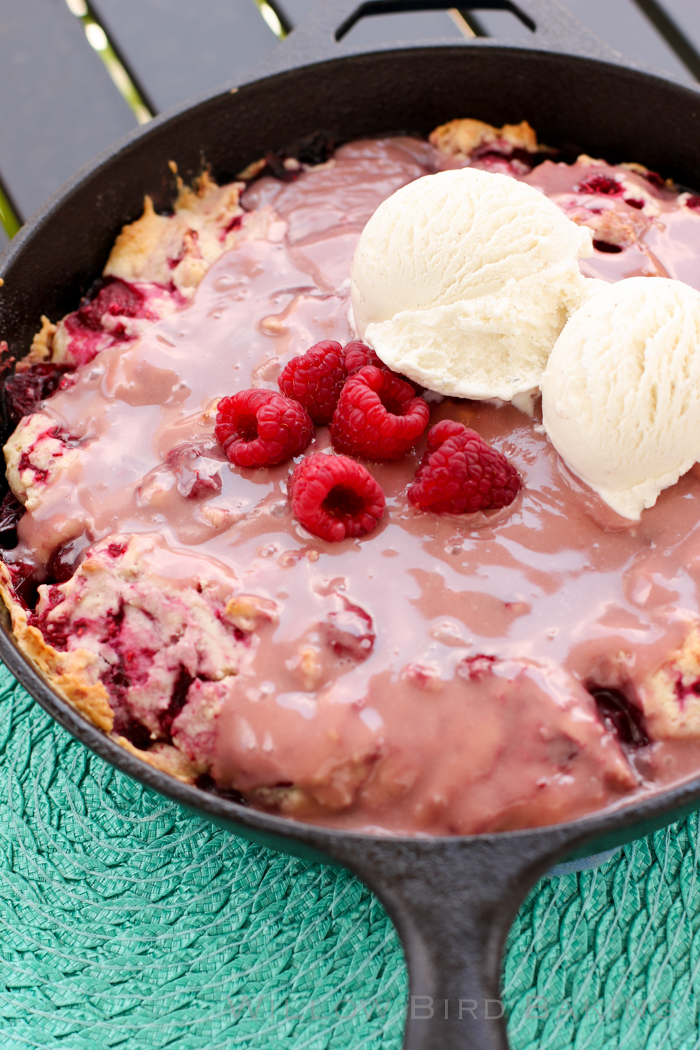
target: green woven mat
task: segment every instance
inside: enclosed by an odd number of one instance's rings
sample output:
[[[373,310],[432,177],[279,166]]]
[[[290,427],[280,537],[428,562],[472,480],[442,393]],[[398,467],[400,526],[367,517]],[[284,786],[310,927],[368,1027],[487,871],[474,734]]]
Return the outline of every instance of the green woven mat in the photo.
[[[305,1050],[327,1048],[400,1048],[407,977],[398,938],[376,898],[349,874],[277,855],[213,828],[114,771],[53,723],[4,670],[0,668],[0,909],[3,937],[0,997],[0,1047],[85,1050],[107,1047],[207,1050],[228,1047]],[[700,979],[700,895],[697,877],[697,818],[692,818],[620,852],[599,869],[542,880],[521,909],[511,935],[503,977],[512,1048],[698,1048],[697,1015]]]

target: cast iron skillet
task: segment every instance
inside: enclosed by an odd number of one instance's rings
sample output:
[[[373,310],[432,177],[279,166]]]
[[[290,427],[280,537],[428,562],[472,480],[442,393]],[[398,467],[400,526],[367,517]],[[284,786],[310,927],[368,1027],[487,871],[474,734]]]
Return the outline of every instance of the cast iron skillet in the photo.
[[[100,157],[43,207],[7,248],[1,260],[0,331],[17,357],[25,353],[43,312],[56,318],[76,305],[102,267],[118,229],[140,214],[144,191],[152,195],[157,207],[167,208],[175,191],[167,161],[175,160],[185,180],[199,173],[204,158],[221,180],[233,176],[252,160],[322,127],[344,140],[402,130],[424,132],[455,116],[475,116],[496,125],[528,119],[545,142],[606,157],[609,161],[638,160],[687,186],[700,188],[700,91],[634,69],[585,30],[554,0],[517,0],[536,29],[531,50],[483,40],[440,46],[438,42],[357,54],[337,42],[358,12],[449,6],[450,2],[367,3],[358,9],[356,0],[324,0],[312,21],[276,52],[261,78],[197,102],[155,122]],[[273,848],[350,868],[377,893],[398,928],[408,963],[411,987],[404,1047],[414,1050],[450,1050],[461,1047],[496,1050],[507,1046],[499,994],[501,954],[509,926],[528,889],[556,861],[602,850],[645,834],[695,809],[700,799],[700,777],[638,803],[548,828],[457,838],[394,838],[323,829],[259,812],[179,782],[141,762],[104,736],[57,696],[16,649],[5,612],[0,631],[0,657],[40,704],[78,739],[127,774],[217,824]]]

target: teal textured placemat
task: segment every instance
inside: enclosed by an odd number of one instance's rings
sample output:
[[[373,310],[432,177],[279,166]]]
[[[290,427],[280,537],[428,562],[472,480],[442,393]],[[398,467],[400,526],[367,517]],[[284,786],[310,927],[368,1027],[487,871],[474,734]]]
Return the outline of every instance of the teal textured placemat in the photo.
[[[212,827],[119,774],[68,736],[0,669],[0,913],[3,945],[0,966],[0,1047],[91,1050],[102,1048],[208,1050],[233,1046],[269,1050],[313,1050],[369,1047],[400,1048],[407,977],[398,937],[375,897],[349,874],[278,855]],[[513,1050],[616,1047],[686,1049],[698,1046],[697,1013],[700,979],[700,902],[697,876],[697,818],[692,818],[620,852],[599,869],[542,880],[522,907],[511,934],[503,977]]]

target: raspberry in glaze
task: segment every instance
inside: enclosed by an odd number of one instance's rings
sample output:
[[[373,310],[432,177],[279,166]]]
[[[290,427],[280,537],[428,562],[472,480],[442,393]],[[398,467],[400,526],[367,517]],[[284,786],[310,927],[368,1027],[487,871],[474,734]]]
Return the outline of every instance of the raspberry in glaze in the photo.
[[[347,376],[343,350],[340,344],[332,340],[326,340],[320,342],[301,355],[290,360],[278,378],[278,385],[283,394],[298,401],[308,412],[315,424],[322,425],[330,423]]]
[[[299,402],[274,391],[251,388],[223,398],[218,403],[214,433],[230,461],[240,467],[266,467],[285,462],[304,451],[312,438],[313,428],[311,420],[305,408]]]
[[[510,406],[432,399],[430,425],[449,419],[473,429],[513,464],[524,486],[510,507],[469,518],[420,511],[407,499],[427,438],[396,462],[362,462],[387,497],[381,525],[364,537],[329,543],[299,528],[288,497],[292,463],[258,469],[231,466],[213,438],[217,399],[250,388],[273,390],[286,363],[321,339],[348,343],[349,265],[361,228],[384,196],[411,180],[445,166],[472,163],[519,177],[544,191],[575,221],[593,225],[601,250],[581,264],[586,275],[612,280],[637,273],[670,275],[700,288],[699,216],[689,197],[650,180],[642,171],[583,158],[572,166],[546,161],[532,168],[532,141],[509,142],[504,129],[472,150],[411,139],[375,140],[344,145],[327,165],[303,171],[293,183],[262,177],[229,205],[223,253],[200,258],[181,212],[173,249],[180,286],[167,287],[122,260],[109,274],[137,288],[158,318],[98,321],[105,342],[91,360],[65,354],[67,323],[42,328],[33,360],[77,364],[70,385],[59,389],[21,422],[7,449],[11,487],[28,509],[16,525],[17,546],[6,550],[6,589],[19,642],[77,707],[148,761],[192,782],[203,776],[256,802],[306,820],[420,833],[463,833],[547,823],[611,805],[678,779],[700,767],[700,535],[697,478],[688,474],[633,526],[621,521],[567,475],[536,422]],[[36,608],[13,598],[12,581],[40,583]],[[329,429],[319,425],[303,462],[330,447]],[[624,193],[596,192],[613,179]]]
[[[340,542],[348,537],[362,537],[373,531],[382,517],[385,509],[385,499],[381,488],[366,468],[356,460],[347,457],[317,453],[302,460],[289,479],[288,486],[294,517],[312,534],[330,542]]]
[[[342,389],[331,424],[330,432],[334,447],[341,452],[373,460],[398,460],[417,444],[428,423],[429,410],[425,401],[416,395],[414,387],[387,369],[368,365],[361,368],[348,378]]]
[[[469,514],[506,507],[512,503],[521,487],[520,478],[505,456],[487,445],[477,433],[452,420],[443,420],[431,429],[427,436],[427,448],[413,483],[407,491],[408,499],[417,507],[438,513]]]

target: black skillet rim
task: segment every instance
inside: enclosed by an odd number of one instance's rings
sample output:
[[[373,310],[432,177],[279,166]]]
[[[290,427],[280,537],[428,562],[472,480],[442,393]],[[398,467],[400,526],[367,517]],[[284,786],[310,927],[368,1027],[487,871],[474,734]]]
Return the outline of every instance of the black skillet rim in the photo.
[[[0,609],[0,658],[39,705],[74,737],[120,771],[198,815],[271,847],[323,861],[346,855],[346,845],[361,850],[363,845],[376,845],[384,836],[305,823],[248,807],[214,793],[188,785],[136,758],[88,721],[52,689],[17,646],[9,628],[9,613]],[[670,787],[570,821],[519,830],[467,836],[386,836],[395,846],[437,843],[513,843],[535,838],[558,846],[556,853],[579,857],[595,849],[621,844],[657,828],[694,810],[700,800],[700,770],[697,775]],[[191,102],[133,132],[89,163],[47,201],[3,251],[0,261],[0,270],[11,287],[13,266],[22,261],[53,216],[89,185],[91,180],[163,129],[173,127],[186,116],[225,99],[238,89],[234,87]],[[496,52],[505,50],[509,57],[541,60],[546,57],[597,66],[603,71],[612,72],[683,92],[700,110],[700,92],[641,71],[587,57],[479,41],[474,46]],[[251,88],[278,80],[283,90],[285,79],[305,69],[315,71],[347,61],[403,54],[403,49],[386,49],[366,54],[344,56],[284,72],[251,83]],[[443,46],[406,48],[413,56],[418,52],[467,52],[463,45],[452,48]]]

